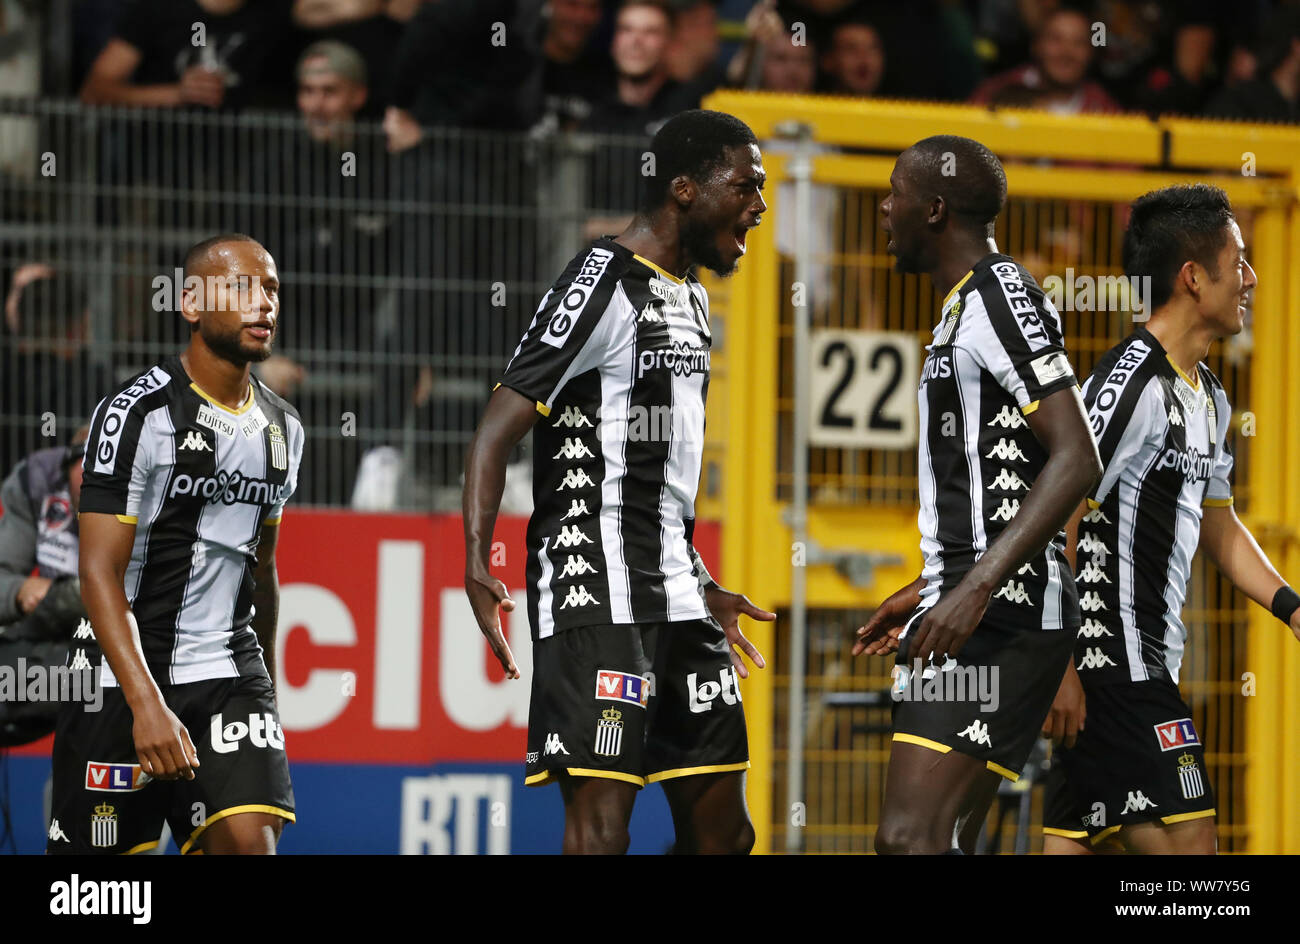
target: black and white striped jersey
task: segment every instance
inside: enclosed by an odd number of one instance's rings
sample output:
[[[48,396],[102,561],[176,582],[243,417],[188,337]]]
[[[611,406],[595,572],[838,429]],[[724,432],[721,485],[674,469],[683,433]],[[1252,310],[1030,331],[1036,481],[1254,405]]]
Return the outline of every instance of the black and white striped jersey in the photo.
[[[80,511],[113,514],[137,527],[124,583],[149,669],[160,685],[265,673],[260,647],[251,629],[254,557],[264,524],[277,524],[295,487],[305,438],[296,410],[254,378],[246,404],[236,412],[220,405],[191,381],[178,356],[164,360],[100,402],[93,415],[85,455]],[[116,684],[106,660],[103,664],[104,684]]]
[[[535,402],[541,417],[534,429],[534,507],[527,536],[529,612],[534,639],[584,625],[688,620],[707,617],[690,553],[696,492],[700,476],[711,345],[706,291],[691,275],[682,281],[609,238],[600,238],[574,257],[543,299],[530,326],[505,370],[501,383]]]
[[[1199,536],[1203,505],[1231,505],[1232,454],[1226,440],[1231,409],[1221,383],[1204,364],[1198,365],[1198,377],[1187,377],[1170,359],[1158,340],[1143,327],[1104,355],[1085,385],[1084,398],[1105,470],[1078,531],[1077,578],[1083,622],[1078,632],[1075,665],[1086,685],[1165,678],[1177,683],[1186,635],[1180,616]]]
[[[934,606],[943,593],[954,588],[1015,516],[1048,457],[1026,421],[1044,397],[1077,384],[1063,346],[1060,316],[1029,273],[1006,254],[989,254],[946,297],[922,371],[919,393],[919,473],[921,550],[924,556],[922,607]],[[986,613],[1006,626],[1042,630],[1072,629],[1078,626],[1077,598],[1061,534],[1006,581],[993,595]]]

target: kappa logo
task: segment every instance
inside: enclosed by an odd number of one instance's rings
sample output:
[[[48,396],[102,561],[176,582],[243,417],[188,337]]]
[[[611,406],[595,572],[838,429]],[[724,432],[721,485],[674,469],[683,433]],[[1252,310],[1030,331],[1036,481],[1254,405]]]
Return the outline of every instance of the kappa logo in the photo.
[[[714,701],[720,697],[727,706],[734,706],[741,700],[738,680],[734,666],[729,665],[719,671],[718,681],[707,681],[697,684],[697,673],[690,673],[687,677],[688,705],[691,713],[701,713],[712,710]]]
[[[1000,438],[998,442],[984,458],[991,459],[996,458],[1002,461],[1028,461],[1028,457],[1020,448],[1017,442],[1013,439],[1004,438]]]
[[[571,585],[565,598],[561,604],[560,609],[564,609],[574,607],[582,607],[597,604],[600,602],[586,590],[585,586],[575,586]]]
[[[595,543],[576,525],[562,526],[553,546],[558,547],[572,547]]]
[[[1105,515],[1100,506],[1092,510],[1081,519],[1084,522],[1096,524],[1100,523],[1111,524],[1110,519]]]
[[[987,488],[987,490],[1013,491],[1028,490],[1028,484],[1014,471],[1003,467]]]
[[[1101,651],[1100,647],[1088,647],[1080,661],[1075,670],[1102,668],[1108,666],[1113,667],[1117,664]]]
[[[997,521],[1008,521],[1015,517],[1019,509],[1019,499],[1013,499],[1003,498],[1001,504],[993,513],[990,517],[990,520]]]
[[[1082,583],[1098,583],[1103,582],[1108,584],[1112,583],[1096,561],[1088,561],[1081,570],[1077,579]]]
[[[598,670],[596,677],[595,698],[599,700],[612,700],[636,705],[645,709],[651,693],[651,685],[648,677],[612,670]]]
[[[1128,792],[1125,805],[1120,814],[1125,815],[1135,812],[1142,812],[1148,809],[1159,807],[1156,803],[1149,798],[1140,790]]]
[[[1180,426],[1184,425],[1182,415],[1175,405],[1171,404],[1169,409],[1168,420],[1171,426]]]
[[[574,438],[566,438],[564,444],[552,459],[558,459],[563,458],[571,460],[578,459],[593,458],[594,454],[591,451],[580,439]]]
[[[51,821],[48,833],[48,840],[53,841],[71,842],[69,838],[58,822],[57,817]]]
[[[93,629],[90,621],[86,618],[81,618],[78,627],[73,635],[72,639],[89,639],[93,638]]]
[[[1162,752],[1193,745],[1200,745],[1201,743],[1191,718],[1184,718],[1168,722],[1156,724],[1154,728]]]
[[[186,450],[200,452],[204,451],[213,452],[212,448],[200,432],[195,430],[189,430],[186,434],[185,438],[178,447],[178,450]]]
[[[662,315],[657,312],[653,302],[647,302],[643,308],[638,318],[638,323],[643,323],[647,322],[654,323],[664,323],[664,319]]]
[[[568,469],[565,474],[556,490],[561,491],[567,489],[577,489],[594,487],[595,483],[583,469]]]
[[[76,671],[93,669],[89,661],[83,648],[77,648],[74,652],[73,656],[68,666],[70,670]]]
[[[593,427],[592,423],[577,406],[567,406],[552,425],[552,428],[562,427],[573,428]]]
[[[282,727],[270,712],[249,713],[247,722],[240,720],[224,723],[222,713],[214,714],[210,720],[210,746],[213,751],[224,754],[238,750],[242,741],[246,738],[253,747],[263,749],[284,750],[284,739]]]
[[[1086,533],[1081,535],[1078,541],[1077,548],[1079,552],[1091,554],[1095,555],[1099,554],[1104,555],[1110,553],[1104,542],[1097,535],[1090,533]]]
[[[1196,799],[1204,795],[1205,790],[1202,776],[1194,755],[1188,752],[1178,757],[1180,785],[1184,799]]]
[[[959,731],[957,737],[966,737],[976,744],[988,747],[992,746],[987,724],[975,719],[964,731]]]
[[[1017,576],[1028,574],[1032,576],[1038,576],[1037,572],[1033,569],[1031,562],[1026,562],[1017,572]]]
[[[567,560],[559,576],[562,579],[575,576],[581,576],[590,573],[599,573],[594,566],[581,555],[567,555]]]
[[[1020,411],[1004,404],[999,411],[986,425],[990,427],[997,426],[1002,428],[1013,429],[1023,427],[1028,425]]]
[[[552,733],[547,734],[542,753],[546,756],[562,754],[569,755],[569,753],[564,746],[558,733]]]
[[[561,520],[567,520],[574,517],[590,515],[591,514],[586,504],[585,500],[573,499],[567,513],[563,516]]]
[[[993,599],[1004,599],[1017,604],[1025,605],[1031,603],[1031,598],[1025,590],[1023,582],[1018,582],[1014,580],[1010,580],[1004,584],[994,596]]]
[[[557,349],[562,349],[588,303],[595,287],[613,257],[613,252],[594,246],[584,260],[578,273],[564,290],[541,341]]]
[[[138,764],[106,763],[89,761],[87,764],[84,788],[89,791],[102,792],[135,792],[141,789],[151,781],[151,777]]]
[[[1082,611],[1091,613],[1101,611],[1108,611],[1108,608],[1102,600],[1096,591],[1088,591],[1081,595],[1079,603]]]
[[[1084,638],[1098,638],[1104,635],[1109,637],[1113,637],[1113,633],[1097,620],[1090,618],[1085,618],[1076,636]]]

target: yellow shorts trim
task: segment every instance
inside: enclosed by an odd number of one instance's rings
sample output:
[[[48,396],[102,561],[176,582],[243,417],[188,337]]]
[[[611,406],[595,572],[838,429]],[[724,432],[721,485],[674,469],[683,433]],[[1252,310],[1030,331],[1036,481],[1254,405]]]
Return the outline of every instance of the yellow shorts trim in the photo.
[[[645,778],[618,771],[581,768],[565,768],[565,773],[571,776],[576,776],[609,779],[630,783],[638,787],[644,787],[646,783]],[[546,770],[525,778],[525,786],[538,786],[550,782],[555,776],[555,771]]]
[[[1070,839],[1087,839],[1089,834],[1085,831],[1077,831],[1061,829],[1053,827],[1043,827],[1043,831],[1044,835],[1050,835]]]
[[[120,855],[134,855],[154,849],[160,844],[161,838],[139,844],[125,851]]]
[[[1105,829],[1090,839],[1091,844],[1096,845],[1108,838],[1122,828],[1122,825],[1114,825]]]
[[[703,774],[740,771],[749,769],[751,765],[749,761],[730,764],[700,766],[667,770],[648,775],[647,782],[652,783],[659,782],[664,780]]]
[[[138,516],[119,514],[115,516],[120,522],[133,525],[138,524]]]
[[[1161,818],[1161,822],[1167,825],[1170,825],[1186,821],[1215,816],[1217,811],[1213,808],[1204,810],[1170,815]]]
[[[894,733],[892,739],[895,741],[914,744],[945,754],[952,751],[952,747],[948,745],[915,735],[904,733]]]
[[[986,767],[990,770],[1009,780],[1014,783],[1020,779],[1020,774],[991,761],[986,761]]]
[[[281,817],[291,823],[296,822],[296,818],[294,813],[275,806],[262,804],[247,804],[224,809],[208,817],[203,824],[195,829],[180,850],[182,855],[186,855],[204,831],[213,824],[226,818],[237,814],[255,812],[273,814]]]
[[[1231,507],[1234,503],[1234,497],[1230,497],[1221,499],[1209,498],[1203,500],[1203,506],[1208,507]]]

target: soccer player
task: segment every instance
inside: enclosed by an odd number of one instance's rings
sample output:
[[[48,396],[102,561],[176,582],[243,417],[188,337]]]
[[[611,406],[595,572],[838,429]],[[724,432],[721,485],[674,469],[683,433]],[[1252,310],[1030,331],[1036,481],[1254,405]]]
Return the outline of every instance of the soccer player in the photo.
[[[1062,527],[1101,471],[1064,345],[1059,315],[1027,271],[996,248],[992,232],[1006,199],[1006,176],[997,158],[976,140],[944,135],[924,139],[899,155],[881,211],[899,272],[925,272],[944,299],[920,382],[920,526],[925,567],[920,578],[889,597],[859,633],[852,652],[885,652],[899,639],[896,695],[955,670],[986,678],[980,688],[993,690],[995,702],[905,697],[895,703],[894,732],[876,849],[880,853],[939,853],[954,851],[960,827],[981,822],[1001,777],[1016,780],[1023,768],[1065,669],[1079,620],[1077,593],[1065,558]]]
[[[1171,186],[1135,200],[1122,250],[1125,273],[1143,278],[1151,318],[1099,360],[1083,392],[1104,465],[1104,476],[1071,521],[1083,620],[1073,657],[1043,733],[1063,739],[1048,787],[1045,852],[1086,852],[1090,847],[1159,854],[1216,852],[1215,808],[1201,741],[1177,687],[1186,634],[1180,615],[1197,546],[1242,593],[1270,610],[1300,638],[1300,596],[1281,578],[1233,510],[1230,480],[1234,460],[1228,443],[1231,409],[1221,383],[1203,362],[1214,342],[1241,332],[1255,279],[1227,195],[1215,186]]]
[[[52,853],[130,853],[156,847],[165,819],[185,852],[273,854],[282,824],[294,820],[294,799],[272,683],[278,599],[275,551],[284,504],[295,488],[305,432],[295,409],[250,375],[249,364],[270,357],[281,310],[275,261],[258,242],[241,234],[205,239],[187,253],[181,311],[192,332],[187,349],[160,362],[100,402],[93,415],[85,453],[79,517],[82,594],[102,659],[103,706],[96,714],[69,704],[59,718],[53,754],[53,805],[47,850]]]
[[[738,615],[769,621],[776,617],[713,582],[692,544],[694,501],[700,473],[711,344],[707,294],[691,272],[696,265],[727,276],[745,252],[747,231],[761,222],[765,174],[755,136],[744,123],[725,113],[695,110],[672,117],[654,137],[639,212],[621,236],[599,238],[578,253],[549,290],[489,402],[468,455],[465,480],[466,587],[477,621],[508,677],[520,675],[500,628],[499,610],[515,609],[504,585],[489,572],[489,553],[509,452],[534,425],[534,509],[527,536],[528,604],[534,659],[526,765],[528,785],[558,781],[565,806],[565,853],[623,853],[629,844],[628,825],[637,791],[649,782],[662,782],[673,815],[678,853],[747,853],[754,840],[743,792],[749,751],[737,677],[749,677],[736,646],[759,668],[765,662],[739,630]]]

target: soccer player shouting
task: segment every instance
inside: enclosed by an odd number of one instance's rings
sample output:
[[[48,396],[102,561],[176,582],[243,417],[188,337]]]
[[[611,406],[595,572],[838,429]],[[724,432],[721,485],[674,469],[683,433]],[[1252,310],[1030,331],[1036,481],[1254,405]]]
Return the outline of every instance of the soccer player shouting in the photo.
[[[979,142],[952,135],[922,139],[898,157],[880,213],[899,272],[925,272],[944,299],[920,382],[920,527],[925,565],[921,577],[886,600],[859,634],[852,652],[884,652],[900,641],[895,692],[921,685],[934,673],[958,668],[985,673],[997,683],[996,704],[905,698],[895,703],[894,732],[876,849],[879,853],[941,853],[955,850],[962,825],[981,821],[1001,778],[1018,779],[1066,667],[1080,618],[1076,590],[1064,553],[1062,526],[1100,474],[1099,460],[1064,346],[1059,315],[1027,271],[998,250],[991,235],[1006,198],[1006,177],[998,159]]]

